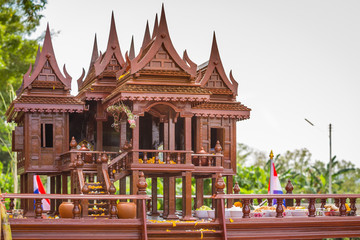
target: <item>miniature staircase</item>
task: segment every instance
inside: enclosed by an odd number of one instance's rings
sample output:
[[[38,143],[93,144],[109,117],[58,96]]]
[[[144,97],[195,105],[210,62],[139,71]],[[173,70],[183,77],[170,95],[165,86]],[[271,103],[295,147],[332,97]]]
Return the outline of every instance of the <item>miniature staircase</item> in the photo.
[[[88,205],[88,216],[97,217],[105,216],[109,214],[108,213],[109,205],[107,201],[103,200],[100,199],[102,197],[98,197],[100,198],[95,200],[89,200]],[[102,184],[98,182],[96,183],[87,183],[90,190],[88,194],[93,195],[101,195],[106,194],[106,192]]]

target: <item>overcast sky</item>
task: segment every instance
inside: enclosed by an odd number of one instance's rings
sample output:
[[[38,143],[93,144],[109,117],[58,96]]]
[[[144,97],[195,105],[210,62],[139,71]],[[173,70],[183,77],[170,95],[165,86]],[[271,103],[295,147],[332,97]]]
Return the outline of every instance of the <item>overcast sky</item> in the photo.
[[[232,0],[222,1],[202,0],[162,1],[156,0],[112,1],[78,0],[74,1],[66,0],[59,1],[49,0],[41,25],[33,36],[37,37],[45,31],[47,21],[53,30],[61,32],[53,39],[55,54],[61,69],[64,63],[73,79],[73,90],[76,90],[76,79],[81,75],[82,67],[88,70],[95,32],[97,34],[99,50],[105,52],[110,25],[111,12],[114,11],[117,31],[123,55],[129,49],[131,38],[134,34],[136,53],[140,48],[147,19],[152,30],[155,14],[159,12],[164,1],[169,31],[175,48],[181,57],[186,48],[190,58],[199,65],[209,59],[213,31],[216,32],[219,49],[223,64],[227,74],[232,68],[234,78],[239,82],[239,93],[238,100],[252,109],[250,120],[238,122],[237,141],[268,153],[272,148],[275,155],[282,154],[287,150],[306,148],[313,154],[313,158],[328,162],[329,158],[329,123],[333,124],[333,152],[338,158],[350,161],[360,167],[360,154],[358,150],[360,143],[360,83],[359,79],[360,73],[360,1],[335,0],[303,0],[299,1],[287,0],[276,1],[268,0]],[[303,118],[309,119],[315,126],[308,124]]]

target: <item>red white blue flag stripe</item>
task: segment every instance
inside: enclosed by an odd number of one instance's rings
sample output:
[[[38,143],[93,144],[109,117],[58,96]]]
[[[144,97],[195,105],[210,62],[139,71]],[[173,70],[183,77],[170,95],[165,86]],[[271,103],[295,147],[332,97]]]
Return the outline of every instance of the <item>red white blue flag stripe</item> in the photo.
[[[34,175],[34,193],[37,194],[46,194],[46,192],[39,175]],[[49,199],[43,199],[42,201],[42,205],[43,211],[49,211],[50,209],[50,203]]]

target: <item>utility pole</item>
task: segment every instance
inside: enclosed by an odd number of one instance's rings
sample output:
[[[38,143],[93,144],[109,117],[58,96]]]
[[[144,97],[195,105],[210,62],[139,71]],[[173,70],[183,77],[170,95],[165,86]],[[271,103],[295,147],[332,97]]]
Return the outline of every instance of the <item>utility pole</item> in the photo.
[[[330,154],[329,158],[330,156],[329,163],[329,194],[332,194],[332,134],[331,136],[332,130],[332,125],[330,122],[329,127],[329,146]]]
[[[332,194],[332,125],[330,122],[329,127],[329,154],[330,152],[329,159],[329,176],[328,180],[329,184],[328,193],[331,194]],[[305,118],[305,121],[309,123],[310,125],[315,126],[312,122]],[[331,199],[329,199],[329,200],[331,204]]]

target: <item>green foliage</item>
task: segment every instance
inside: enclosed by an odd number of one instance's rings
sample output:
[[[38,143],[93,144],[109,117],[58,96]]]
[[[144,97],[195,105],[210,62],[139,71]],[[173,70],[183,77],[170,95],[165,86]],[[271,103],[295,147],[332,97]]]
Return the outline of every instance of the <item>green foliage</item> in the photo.
[[[26,72],[29,67],[29,64],[34,62],[35,56],[37,49],[37,41],[28,39],[26,38],[30,33],[34,31],[42,16],[38,13],[45,7],[47,0],[2,0],[0,3],[0,78],[0,92],[5,93],[5,89],[9,83],[16,89],[20,86],[22,75]]]
[[[329,163],[326,164],[320,160],[313,161],[311,154],[307,149],[299,149],[301,150],[288,151],[282,155],[277,155],[274,160],[275,166],[284,192],[288,179],[290,179],[294,187],[293,193],[311,193],[315,194],[324,193],[328,193],[329,175]],[[239,144],[238,149],[237,162],[237,175],[235,175],[235,181],[238,181],[242,193],[267,193],[269,177],[269,161],[264,152],[256,151],[243,144]],[[334,156],[331,161],[332,171],[332,189],[333,193],[360,193],[360,183],[358,180],[360,177],[360,169],[354,167],[354,164],[345,160],[339,161]],[[250,164],[253,166],[246,167]]]
[[[2,193],[13,193],[14,191],[14,180],[13,175],[10,170],[9,167],[4,173],[3,170],[3,165],[0,161],[0,188]]]
[[[6,122],[5,113],[9,105],[14,98],[14,88],[17,89],[20,85],[23,74],[28,70],[30,63],[34,63],[37,49],[37,40],[31,40],[26,37],[34,31],[42,16],[39,12],[44,8],[47,0],[1,0],[0,3],[0,96],[0,139],[1,145],[0,149],[1,171],[0,185],[3,191],[17,191],[17,176],[15,154],[11,152],[11,137],[14,124]]]

